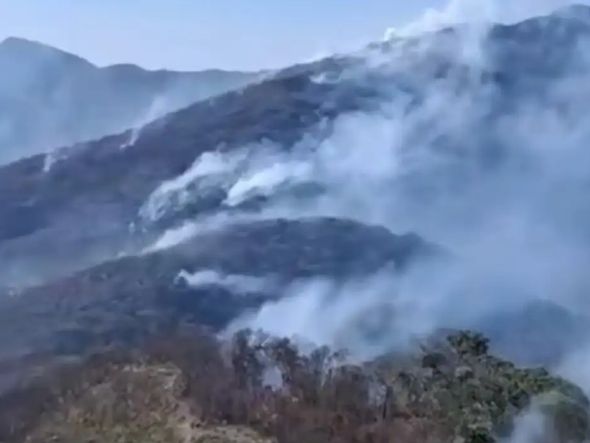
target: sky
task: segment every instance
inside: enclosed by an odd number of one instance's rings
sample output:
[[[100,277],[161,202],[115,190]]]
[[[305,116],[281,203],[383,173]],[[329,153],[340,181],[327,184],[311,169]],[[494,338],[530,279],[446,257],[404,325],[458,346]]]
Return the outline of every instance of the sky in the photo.
[[[152,69],[195,70],[213,68],[248,70],[276,68],[313,59],[323,55],[357,49],[371,41],[380,40],[389,27],[403,27],[412,22],[426,23],[437,22],[451,15],[489,13],[499,8],[517,14],[544,6],[550,7],[562,5],[566,0],[274,0],[0,0],[0,39],[10,36],[17,36],[49,44],[81,56],[98,65],[130,62]]]

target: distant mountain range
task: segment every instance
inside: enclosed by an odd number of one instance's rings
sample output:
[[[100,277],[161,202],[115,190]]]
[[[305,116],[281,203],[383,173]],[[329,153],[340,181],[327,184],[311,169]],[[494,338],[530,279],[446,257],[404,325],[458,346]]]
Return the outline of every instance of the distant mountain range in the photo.
[[[243,86],[257,78],[259,74],[217,70],[210,70],[195,72],[178,72],[165,70],[149,71],[131,64],[117,65],[100,68],[79,57],[46,45],[18,38],[9,38],[0,43],[0,163],[83,141],[97,138],[143,124],[167,113],[181,108],[199,100]]]

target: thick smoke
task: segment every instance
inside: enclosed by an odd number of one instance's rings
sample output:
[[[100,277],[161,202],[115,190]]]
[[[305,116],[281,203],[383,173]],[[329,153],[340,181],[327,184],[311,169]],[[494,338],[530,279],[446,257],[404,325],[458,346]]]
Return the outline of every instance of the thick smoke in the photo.
[[[523,416],[519,418],[515,424],[515,428],[511,436],[502,443],[535,443],[548,442],[548,433],[546,417],[544,415],[538,408],[532,406]]]
[[[447,301],[440,297],[437,301],[430,296],[435,292],[425,290],[429,284],[421,285],[413,279],[394,279],[392,270],[385,270],[375,276],[354,281],[336,282],[324,279],[296,282],[286,289],[280,299],[270,302],[257,312],[244,315],[229,328],[230,332],[248,327],[262,330],[277,336],[288,336],[302,343],[311,343],[350,350],[354,358],[369,359],[381,355],[384,349],[403,349],[417,336],[429,333],[435,325],[431,323],[434,311],[446,311],[451,315],[442,303]],[[417,299],[411,300],[406,297],[411,293]]]
[[[447,252],[443,260],[417,262],[403,273],[386,267],[373,275],[336,280],[321,278],[293,282],[281,288],[271,279],[204,269],[192,274],[179,269],[178,280],[195,287],[220,286],[243,295],[264,291],[279,295],[255,311],[244,314],[228,328],[230,332],[246,327],[319,345],[348,349],[356,359],[369,359],[404,347],[443,328],[474,328],[492,335],[492,344],[520,362],[548,364],[589,392],[590,334],[576,325],[587,325],[590,315],[588,267],[590,260],[590,113],[590,32],[572,47],[567,24],[546,18],[519,25],[519,33],[490,25],[491,21],[511,23],[563,6],[566,2],[453,0],[441,11],[431,11],[408,27],[389,32],[387,40],[354,54],[355,61],[335,77],[312,71],[309,82],[368,88],[379,92],[379,100],[371,106],[323,120],[290,146],[267,141],[202,153],[184,173],[159,185],[138,212],[142,226],[171,224],[168,230],[144,251],[148,253],[172,247],[194,236],[248,220],[332,216],[385,226],[393,233],[413,232]],[[511,443],[536,442],[548,425],[535,407],[519,422]],[[160,114],[162,101],[155,101],[145,120]],[[60,155],[49,155],[45,167],[48,171]],[[137,128],[124,149],[142,135]],[[276,372],[267,374],[271,386],[278,377]],[[576,22],[590,22],[590,17],[574,16]],[[439,31],[454,24],[454,31]]]
[[[358,358],[369,358],[404,346],[441,328],[471,327],[494,333],[498,349],[525,363],[551,363],[565,376],[590,391],[590,381],[584,371],[589,359],[587,334],[575,325],[586,324],[590,313],[587,265],[590,259],[590,168],[589,59],[590,40],[582,37],[566,59],[556,61],[550,47],[557,44],[558,55],[565,51],[549,27],[561,22],[537,20],[540,28],[532,41],[521,41],[524,51],[509,47],[522,35],[498,42],[489,26],[394,40],[362,51],[363,67],[356,65],[341,75],[364,85],[381,76],[390,80],[379,85],[383,93],[380,103],[369,111],[348,112],[313,129],[293,146],[260,145],[243,147],[232,154],[204,154],[188,172],[157,190],[146,206],[155,218],[199,200],[212,183],[226,195],[222,208],[227,224],[235,217],[263,218],[317,216],[336,216],[385,226],[395,233],[414,232],[447,250],[452,260],[418,264],[403,274],[386,269],[370,277],[343,281],[314,280],[293,282],[279,298],[237,320],[230,330],[248,327],[319,344],[349,349]],[[558,5],[521,2],[495,11],[496,2],[490,2],[486,17],[511,21]],[[546,424],[536,411],[530,411],[513,436],[513,442],[534,441]],[[182,240],[196,233],[211,215],[204,215],[194,223],[184,224]],[[259,202],[254,211],[242,205],[250,199]],[[330,81],[314,73],[313,82]],[[514,51],[509,58],[500,52],[507,48]],[[545,49],[539,55],[533,51],[536,44]],[[312,184],[314,193],[299,190]],[[453,1],[448,10],[453,12],[459,3]],[[160,238],[159,247],[170,245]]]
[[[386,31],[385,38],[389,39],[398,36],[406,36],[435,31],[452,26],[464,24],[488,25],[492,23],[515,23],[533,17],[545,15],[571,4],[571,0],[520,0],[508,2],[500,0],[450,0],[440,9],[428,8],[418,19],[398,28],[390,28]],[[588,4],[588,1],[578,1],[577,4]]]

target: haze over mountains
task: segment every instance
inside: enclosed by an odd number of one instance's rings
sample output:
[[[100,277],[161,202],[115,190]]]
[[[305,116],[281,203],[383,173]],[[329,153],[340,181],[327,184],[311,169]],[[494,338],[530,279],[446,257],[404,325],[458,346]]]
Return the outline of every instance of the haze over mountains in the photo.
[[[293,338],[303,347],[315,345],[348,350],[354,362],[373,362],[386,354],[405,352],[419,340],[449,329],[471,328],[490,335],[492,350],[520,364],[544,365],[590,391],[586,368],[590,358],[588,261],[590,257],[590,201],[587,197],[590,173],[590,7],[574,6],[511,25],[461,26],[406,37],[396,36],[352,53],[290,67],[239,89],[195,102],[144,125],[46,154],[37,154],[0,167],[0,295],[0,337],[0,387],[5,389],[45,367],[114,347],[138,348],[147,341],[193,327],[203,327],[223,338],[247,327],[276,336]],[[450,341],[453,349],[422,363],[419,376],[400,374],[395,383],[453,387],[453,402],[472,397],[461,388],[480,386],[479,375],[490,372],[489,386],[511,385],[509,399],[494,397],[493,386],[474,407],[475,421],[453,431],[448,441],[497,442],[507,414],[511,425],[536,408],[530,391],[513,393],[531,382],[536,396],[548,383],[545,372],[521,372],[511,386],[513,365],[487,358],[487,342],[469,334]],[[590,421],[575,417],[576,442],[590,437]],[[589,402],[571,387],[577,411],[586,419]],[[446,401],[426,389],[420,392],[439,407]],[[416,417],[404,411],[398,419],[411,426]],[[440,361],[449,351],[452,371]],[[489,400],[491,410],[477,409]]]
[[[39,43],[17,38],[9,38],[0,43],[0,162],[5,163],[11,160],[111,134],[144,124],[171,111],[179,109],[201,99],[241,87],[256,78],[256,74],[215,70],[196,72],[148,71],[134,65],[117,65],[100,68],[79,57]]]

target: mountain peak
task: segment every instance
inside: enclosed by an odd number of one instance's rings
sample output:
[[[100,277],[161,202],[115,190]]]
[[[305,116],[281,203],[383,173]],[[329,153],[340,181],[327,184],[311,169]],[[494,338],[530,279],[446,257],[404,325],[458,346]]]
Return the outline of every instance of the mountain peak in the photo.
[[[35,41],[23,38],[11,36],[5,39],[0,43],[0,47],[4,48],[24,50],[31,51],[39,51],[43,50],[50,51],[63,52],[46,44]]]
[[[22,38],[18,37],[10,36],[6,38],[1,42],[0,41],[0,46],[13,46],[17,45],[34,44],[40,44],[27,39]]]
[[[94,66],[91,63],[84,59],[68,52],[62,50],[39,42],[18,37],[8,37],[0,43],[0,54],[9,57],[13,60],[25,59],[28,60],[60,60],[60,61]]]

